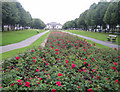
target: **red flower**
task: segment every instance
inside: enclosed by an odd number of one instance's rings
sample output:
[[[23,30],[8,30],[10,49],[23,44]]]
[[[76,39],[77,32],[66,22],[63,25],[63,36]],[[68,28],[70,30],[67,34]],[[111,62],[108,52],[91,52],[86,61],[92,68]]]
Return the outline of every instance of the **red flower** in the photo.
[[[39,72],[39,69],[36,69],[37,72]]]
[[[61,86],[61,82],[59,81],[58,81],[55,83],[59,86]]]
[[[20,82],[23,80],[20,79],[16,81]]]
[[[86,60],[86,58],[83,59]]]
[[[23,80],[18,79],[20,80],[16,80],[20,83],[17,85],[22,85],[21,81]]]
[[[45,64],[48,65],[50,63]]]
[[[96,77],[99,78],[99,76]]]
[[[25,86],[27,87],[31,87],[29,85],[30,83],[29,82],[25,82]]]
[[[117,78],[115,81],[115,83],[118,83],[119,82]]]
[[[34,50],[30,51],[33,52],[34,52]]]
[[[87,92],[92,92],[94,91],[90,88],[91,89],[87,89]]]
[[[116,50],[117,50],[117,48],[113,48]]]
[[[58,53],[60,52],[56,52],[56,55],[60,54]]]
[[[11,87],[15,85],[13,84],[11,84]]]
[[[35,63],[35,60],[32,61]]]
[[[38,78],[41,80],[42,80],[42,78]]]
[[[113,64],[117,66],[117,62],[113,62],[115,63]]]
[[[95,43],[92,44],[95,46]]]
[[[55,49],[55,51],[59,51],[59,49]]]
[[[80,72],[83,70],[79,69],[79,73]]]
[[[75,68],[75,64],[72,64],[72,68]]]
[[[120,55],[117,57],[120,58]]]
[[[92,66],[90,64],[87,66]]]
[[[66,60],[66,65],[68,62],[68,60]]]
[[[83,69],[84,72],[87,70]]]
[[[61,84],[58,84],[58,86],[61,86]]]
[[[84,51],[86,50],[84,49],[83,49]]]
[[[56,92],[56,90],[54,89],[52,89],[51,92]]]
[[[32,58],[35,59],[35,57]]]
[[[59,60],[58,58],[57,60]]]
[[[8,67],[11,68],[11,66]]]
[[[94,69],[91,71],[94,72],[96,70]]]
[[[79,55],[79,53],[76,54]]]
[[[16,60],[19,60],[19,57],[16,57]]]
[[[84,64],[87,64],[87,62],[84,62]]]
[[[58,76],[62,76],[61,72],[60,74],[59,72]]]
[[[110,68],[116,70],[116,67],[112,67]]]
[[[80,86],[79,87],[80,89]]]

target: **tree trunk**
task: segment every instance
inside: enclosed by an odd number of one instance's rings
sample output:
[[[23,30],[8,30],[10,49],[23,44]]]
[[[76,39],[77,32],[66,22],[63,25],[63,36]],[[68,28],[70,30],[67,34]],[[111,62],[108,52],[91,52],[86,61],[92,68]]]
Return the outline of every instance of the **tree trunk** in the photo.
[[[4,24],[2,24],[2,33],[4,30]]]
[[[8,31],[10,31],[9,26],[8,24],[7,32]]]

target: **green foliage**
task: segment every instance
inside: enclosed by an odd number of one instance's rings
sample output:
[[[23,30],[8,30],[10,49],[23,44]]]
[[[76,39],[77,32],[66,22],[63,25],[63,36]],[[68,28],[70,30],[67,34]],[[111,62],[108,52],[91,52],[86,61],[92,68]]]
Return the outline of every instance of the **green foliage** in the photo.
[[[81,14],[80,15],[78,19],[77,18],[77,22],[76,20],[72,20],[75,22],[70,21],[66,22],[63,26],[64,29],[75,28],[81,28],[83,29],[94,28],[92,29],[97,28],[98,25],[103,27],[104,29],[106,28],[106,24],[110,25],[110,28],[114,28],[118,25],[116,24],[119,24],[119,20],[118,22],[119,17],[118,13],[119,9],[118,6],[119,8],[119,2],[104,2],[107,0],[101,0],[101,1],[97,3],[99,4],[93,3],[90,7],[90,8]],[[75,23],[77,26],[74,26]]]
[[[81,14],[77,21],[77,28],[87,28],[87,24],[86,17],[88,10],[87,10]]]
[[[63,26],[63,29],[74,28],[75,28],[76,25],[74,21],[73,20],[71,21],[66,22]]]
[[[31,14],[23,8],[21,4],[18,2],[2,2],[2,30],[4,30],[3,26],[6,25],[10,25],[15,26],[15,24],[19,24],[19,25],[24,27],[28,26],[35,25],[36,25],[36,22],[35,23],[34,25],[34,21],[35,20],[34,18],[32,22],[32,19]],[[37,25],[38,26],[43,29],[45,26],[44,22],[39,19],[38,18],[39,21]],[[33,28],[34,28],[34,26],[32,26]],[[35,28],[37,27],[35,26],[35,27]]]
[[[25,26],[30,25],[30,24],[32,20],[32,18],[29,12],[26,12],[23,7],[22,7],[20,3],[17,2],[16,4],[18,11],[18,15],[20,16],[20,20],[19,23],[21,26]]]
[[[46,26],[42,20],[38,19],[34,19],[33,18],[31,27],[34,28],[38,29],[42,29]]]
[[[38,48],[31,50],[33,51],[23,53],[23,55],[17,55],[17,56],[10,59],[6,59],[2,65],[3,76],[2,81],[2,89],[5,90],[19,91],[20,90],[33,90],[37,91],[38,90],[43,91],[41,90],[50,91],[54,89],[57,91],[73,91],[71,90],[78,91],[87,91],[91,89],[91,90],[98,91],[117,91],[119,87],[119,81],[118,83],[119,75],[118,77],[119,72],[118,67],[118,60],[120,57],[120,55],[118,55],[117,50],[112,49],[102,49],[96,48],[91,44],[79,38],[65,33],[59,32],[51,32],[51,33],[48,38],[48,40],[46,44],[46,48]],[[25,82],[29,82],[28,86]]]
[[[16,7],[16,3],[14,2],[8,2],[10,3],[6,2],[3,2],[2,5],[2,20],[3,24],[9,25],[10,24],[14,25],[14,24],[19,22],[20,18],[20,16],[18,14],[18,8]]]
[[[110,24],[110,25],[114,26],[118,24],[118,3],[116,2],[111,2],[108,7],[104,17],[104,20],[106,24]]]

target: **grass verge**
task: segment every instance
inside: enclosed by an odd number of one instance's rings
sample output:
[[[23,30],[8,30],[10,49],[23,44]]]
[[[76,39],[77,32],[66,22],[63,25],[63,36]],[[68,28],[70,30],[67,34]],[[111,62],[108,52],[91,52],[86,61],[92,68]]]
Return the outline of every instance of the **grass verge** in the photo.
[[[99,40],[103,41],[107,41],[107,37],[109,37],[109,33],[104,33],[92,32],[80,30],[66,30],[66,32],[76,33],[74,34],[76,34],[85,36],[93,38]],[[118,36],[115,43],[112,44],[119,44],[120,45],[119,41],[118,43],[119,39],[118,41],[119,38],[119,34]],[[114,34],[113,33],[113,35],[114,35]]]
[[[3,46],[11,44],[20,42],[28,38],[38,34],[36,31],[37,29],[27,29],[23,30],[15,31],[10,31],[0,32],[1,35],[2,33],[2,41],[0,42],[0,46]],[[45,32],[43,30],[38,30],[40,32],[38,33]]]
[[[27,51],[33,48],[36,48],[40,46],[41,44],[45,39],[49,33],[48,31],[47,33],[42,36],[30,45],[26,47],[18,49],[13,50],[8,52],[1,53],[0,55],[2,55],[2,60],[4,60],[8,58],[12,57],[16,55]]]

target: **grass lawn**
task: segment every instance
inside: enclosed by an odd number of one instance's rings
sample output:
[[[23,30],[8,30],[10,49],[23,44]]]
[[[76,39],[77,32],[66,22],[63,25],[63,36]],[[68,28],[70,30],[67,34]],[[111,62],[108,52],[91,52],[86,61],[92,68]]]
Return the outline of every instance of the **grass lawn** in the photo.
[[[107,41],[107,37],[109,37],[109,33],[105,33],[91,32],[79,30],[67,30],[65,31],[69,32],[81,35],[93,38],[103,41]],[[118,41],[119,36],[118,38],[117,36],[116,43],[112,43],[114,44],[118,44],[119,43],[120,44]]]
[[[41,44],[45,39],[50,32],[48,32],[42,36],[33,43],[32,44],[28,46],[23,48],[17,49],[7,52],[5,52],[1,54],[0,55],[2,55],[2,60],[12,57],[16,55],[27,51],[33,48],[36,48],[40,46]]]
[[[1,32],[0,34],[2,34],[2,42],[0,42],[0,46],[2,46],[15,43],[20,42],[32,36],[37,35],[37,34],[36,30],[38,29],[24,29],[26,30],[13,31],[9,31]],[[44,31],[43,30],[39,30],[40,33]]]

